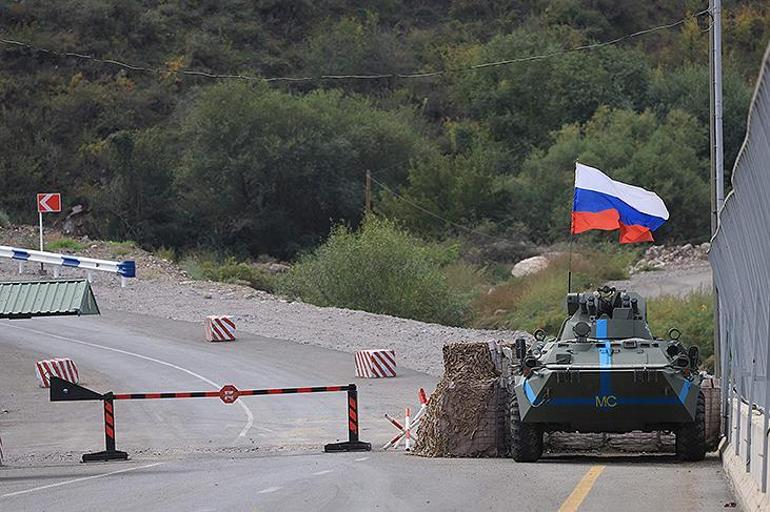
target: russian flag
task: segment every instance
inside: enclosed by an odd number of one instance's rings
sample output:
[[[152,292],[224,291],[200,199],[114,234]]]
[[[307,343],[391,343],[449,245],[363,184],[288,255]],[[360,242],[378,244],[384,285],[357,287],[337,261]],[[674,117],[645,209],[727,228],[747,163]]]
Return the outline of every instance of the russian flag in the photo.
[[[620,229],[620,243],[628,243],[653,241],[652,233],[669,219],[669,213],[662,199],[656,194],[642,188],[615,181],[599,170],[576,162],[575,188],[572,215],[572,233],[577,234],[591,229],[608,230]]]

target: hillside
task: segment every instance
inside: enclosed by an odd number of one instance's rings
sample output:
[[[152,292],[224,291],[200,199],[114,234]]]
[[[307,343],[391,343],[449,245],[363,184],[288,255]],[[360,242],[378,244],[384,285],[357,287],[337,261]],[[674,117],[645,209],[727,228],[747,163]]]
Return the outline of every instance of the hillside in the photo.
[[[661,241],[704,241],[708,232],[708,76],[705,2],[684,1],[625,2],[620,0],[420,1],[259,1],[166,3],[153,1],[27,0],[0,4],[0,186],[0,209],[17,222],[33,223],[32,197],[40,190],[62,190],[66,206],[83,205],[86,213],[78,217],[78,233],[106,239],[131,239],[148,248],[207,249],[244,256],[271,255],[287,259],[318,244],[336,223],[357,226],[363,215],[365,172],[373,173],[374,212],[393,218],[423,238],[458,239],[468,251],[488,260],[514,261],[534,245],[563,241],[567,232],[572,163],[577,159],[609,170],[616,177],[656,190],[670,206],[673,219],[657,233]],[[728,170],[737,152],[761,52],[770,36],[770,6],[758,0],[725,2],[725,139]],[[647,34],[581,52],[571,49],[656,28]],[[506,60],[516,61],[477,69],[472,66]]]

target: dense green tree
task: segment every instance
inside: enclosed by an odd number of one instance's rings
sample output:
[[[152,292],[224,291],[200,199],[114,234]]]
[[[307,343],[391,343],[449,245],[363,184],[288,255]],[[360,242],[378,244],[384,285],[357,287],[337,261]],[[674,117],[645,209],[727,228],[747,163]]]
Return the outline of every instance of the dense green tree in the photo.
[[[449,124],[448,129],[451,146],[449,154],[427,160],[415,161],[410,168],[406,185],[401,188],[397,196],[387,190],[381,191],[382,211],[402,220],[407,226],[421,233],[439,236],[443,233],[458,232],[457,225],[475,226],[487,220],[498,221],[507,218],[508,196],[504,187],[504,176],[509,157],[499,144],[490,141],[488,135],[471,125]],[[432,215],[425,210],[439,215]]]
[[[702,126],[708,126],[710,113],[709,106],[709,75],[707,66],[688,65],[674,70],[657,70],[654,74],[651,87],[651,103],[658,114],[663,116],[673,109],[683,110],[697,118]],[[724,72],[723,89],[723,124],[725,155],[725,169],[728,174],[733,165],[743,141],[751,94],[750,88],[731,67],[727,67]],[[701,139],[700,156],[709,157],[709,137]]]
[[[183,121],[182,134],[185,148],[178,177],[178,186],[188,213],[189,227],[199,233],[198,239],[220,247],[246,249],[253,254],[268,253],[286,256],[316,243],[338,222],[355,222],[360,218],[363,207],[364,172],[391,168],[412,158],[418,159],[435,151],[417,129],[409,112],[386,112],[375,110],[367,100],[344,96],[336,91],[312,93],[304,96],[294,96],[264,87],[229,83],[209,88],[202,92]]]
[[[308,73],[312,76],[335,75],[385,75],[406,72],[415,68],[414,56],[395,34],[381,29],[375,16],[371,15],[362,21],[354,18],[346,18],[332,24],[326,23],[319,25],[308,42],[307,52],[304,56]],[[361,92],[370,92],[387,88],[393,84],[393,80],[388,79],[374,80],[361,80],[352,79],[343,81],[336,80],[323,83],[332,87],[344,86],[349,89]]]
[[[641,108],[647,101],[650,72],[644,57],[639,52],[613,47],[588,52],[563,54],[549,58],[488,67],[460,74],[453,89],[455,99],[467,115],[486,124],[497,141],[505,142],[517,158],[523,158],[532,148],[547,144],[550,132],[567,123],[587,121],[601,104],[621,108]],[[495,62],[558,52],[566,46],[585,42],[581,34],[571,29],[553,29],[546,31],[522,29],[507,35],[496,37],[489,43],[458,59],[458,65],[465,66],[482,62]]]
[[[579,29],[594,37],[605,40],[614,38],[669,21],[686,11],[690,4],[695,4],[694,8],[699,8],[697,1],[677,0],[662,2],[640,2],[624,0],[531,0],[534,11],[539,13],[545,26],[564,25]]]
[[[605,107],[599,110],[586,125],[571,124],[564,127],[557,133],[555,143],[546,150],[536,152],[526,160],[521,174],[510,182],[510,190],[514,197],[516,217],[529,226],[534,236],[545,242],[566,238],[569,232],[571,201],[573,190],[575,160],[603,170],[615,179],[649,189],[660,195],[668,207],[671,218],[655,235],[659,239],[670,237],[701,242],[709,236],[709,205],[708,162],[698,155],[700,140],[708,134],[694,117],[680,110],[673,110],[661,121],[650,111],[639,113],[627,110],[613,110]]]
[[[93,193],[91,206],[96,218],[100,219],[101,226],[95,229],[107,234],[119,234],[123,238],[139,240],[148,245],[155,247],[179,244],[183,235],[177,228],[175,206],[177,199],[173,185],[174,179],[175,151],[179,148],[171,133],[157,128],[151,128],[140,132],[118,131],[109,136],[103,143],[90,148],[94,158],[104,166],[109,177],[105,185]]]

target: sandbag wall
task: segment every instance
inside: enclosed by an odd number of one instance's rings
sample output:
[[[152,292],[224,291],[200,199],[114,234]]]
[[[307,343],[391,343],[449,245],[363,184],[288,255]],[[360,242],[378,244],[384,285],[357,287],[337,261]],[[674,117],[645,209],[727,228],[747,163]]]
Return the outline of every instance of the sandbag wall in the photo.
[[[419,455],[431,457],[506,457],[509,450],[509,430],[507,409],[509,400],[508,391],[503,378],[504,368],[499,344],[495,342],[449,343],[443,347],[444,374],[431,398],[420,428],[414,452]]]

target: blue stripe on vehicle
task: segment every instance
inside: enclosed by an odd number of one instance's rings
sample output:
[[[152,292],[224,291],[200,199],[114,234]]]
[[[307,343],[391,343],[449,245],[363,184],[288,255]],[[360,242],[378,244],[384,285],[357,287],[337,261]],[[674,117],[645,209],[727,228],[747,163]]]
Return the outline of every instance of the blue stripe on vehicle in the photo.
[[[680,405],[676,397],[654,396],[647,397],[616,397],[617,404],[628,406],[632,405],[636,406],[649,405]],[[547,405],[556,407],[573,406],[586,406],[595,407],[596,403],[596,397],[560,397],[547,400]]]
[[[598,319],[596,322],[596,339],[607,339],[608,325],[608,319]]]
[[[523,387],[525,394],[527,398],[531,404],[535,404],[537,397],[528,381],[528,379],[525,379],[523,383]]]
[[[612,394],[611,387],[611,372],[608,370],[600,370],[599,375],[600,385],[599,396],[607,396]],[[612,350],[608,343],[598,349],[599,357],[599,364],[600,368],[605,368],[609,369],[612,365]],[[598,329],[598,321],[597,323],[597,331]]]
[[[679,405],[676,397],[654,396],[652,397],[618,397],[617,399],[618,405]]]
[[[558,406],[572,406],[576,405],[583,406],[595,406],[595,397],[560,397],[551,399],[548,402],[549,405]]]
[[[62,261],[61,265],[63,266],[72,267],[78,267],[80,263],[79,259],[63,256],[62,257]]]
[[[679,400],[681,403],[685,403],[691,386],[691,381],[687,380],[685,380],[683,385],[680,391],[678,396]]]
[[[30,256],[28,252],[20,250],[14,249],[12,249],[13,254],[12,258],[15,259],[25,261],[29,260]]]

